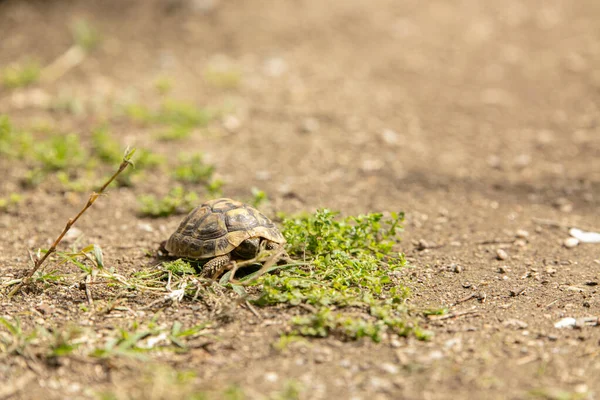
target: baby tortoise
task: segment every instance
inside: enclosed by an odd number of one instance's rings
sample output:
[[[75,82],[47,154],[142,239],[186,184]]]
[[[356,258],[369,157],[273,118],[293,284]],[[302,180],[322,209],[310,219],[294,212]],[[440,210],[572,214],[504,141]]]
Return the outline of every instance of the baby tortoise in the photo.
[[[171,235],[164,246],[169,255],[195,259],[208,259],[202,270],[202,275],[216,278],[227,270],[233,268],[236,260],[248,260],[256,258],[262,248],[269,250],[280,249],[286,240],[271,220],[254,208],[244,203],[227,198],[221,198],[206,202],[192,210],[180,224],[176,231]]]

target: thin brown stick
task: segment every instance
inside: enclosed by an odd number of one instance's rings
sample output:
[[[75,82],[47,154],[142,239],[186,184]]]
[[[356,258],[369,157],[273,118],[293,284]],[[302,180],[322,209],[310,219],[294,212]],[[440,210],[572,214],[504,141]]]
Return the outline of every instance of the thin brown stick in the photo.
[[[428,319],[433,321],[437,321],[454,318],[457,318],[469,315],[474,316],[479,316],[479,311],[477,310],[468,310],[464,311],[461,311],[448,314],[444,315],[441,315],[429,316]]]
[[[532,221],[540,225],[544,225],[557,228],[578,228],[590,232],[599,232],[600,228],[593,227],[587,226],[583,226],[576,224],[564,223],[557,221],[548,219],[538,218],[533,217]]]
[[[92,283],[92,275],[87,275],[87,276],[84,283],[85,287],[85,290],[87,301],[90,306],[93,305],[93,299],[90,288],[89,284]]]
[[[55,252],[58,245],[72,226],[97,199],[114,180],[121,173],[130,165],[132,165],[131,159],[136,149],[131,150],[127,149],[118,170],[111,176],[97,192],[93,192],[85,205],[74,218],[69,219],[62,232],[56,239],[52,245],[44,255],[36,260],[32,269],[28,272],[23,280],[8,294],[8,298],[10,298],[20,291],[22,287],[30,282],[32,276],[37,272],[48,257]]]

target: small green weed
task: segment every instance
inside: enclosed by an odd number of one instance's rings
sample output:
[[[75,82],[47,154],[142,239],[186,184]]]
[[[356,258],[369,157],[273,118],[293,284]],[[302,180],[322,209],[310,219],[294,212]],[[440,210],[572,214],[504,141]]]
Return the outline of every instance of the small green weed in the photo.
[[[214,65],[206,68],[204,72],[204,78],[206,82],[213,86],[224,89],[235,89],[239,87],[242,81],[242,74],[238,68],[231,66],[220,66]]]
[[[188,103],[169,100],[165,100],[159,109],[155,111],[140,105],[131,105],[126,108],[126,112],[129,117],[135,121],[143,123],[156,124],[189,128],[206,126],[212,118],[212,114],[207,110],[200,108]]]
[[[7,66],[0,70],[0,83],[3,87],[10,89],[28,86],[38,81],[40,76],[40,68],[38,64],[34,62],[27,62],[22,64],[15,64]]]
[[[101,40],[101,37],[97,29],[94,28],[90,23],[90,22],[84,19],[80,19],[71,24],[71,33],[75,44],[87,52],[91,51],[97,47]]]
[[[93,152],[101,161],[112,164],[118,164],[122,158],[123,150],[118,142],[111,135],[107,127],[102,127],[93,131],[91,136],[92,142],[92,148]]]
[[[14,211],[22,201],[24,199],[23,198],[20,194],[16,193],[12,193],[5,197],[0,197],[0,212]]]
[[[176,141],[185,139],[191,136],[193,127],[189,125],[171,125],[157,133],[156,138],[162,141]]]
[[[67,134],[65,135],[55,135],[44,141],[38,143],[35,147],[35,159],[41,163],[43,169],[47,171],[53,171],[64,170],[70,168],[74,168],[82,166],[88,156],[80,143],[78,135],[74,134]]]
[[[269,200],[267,195],[266,192],[255,187],[252,187],[251,190],[252,198],[250,203],[256,208],[258,208],[265,203],[268,203]]]
[[[152,195],[144,195],[139,198],[141,215],[155,217],[166,217],[173,214],[183,214],[189,212],[197,205],[198,197],[195,192],[188,192],[182,186],[177,186],[170,191],[166,196],[161,199],[159,199]]]
[[[173,85],[173,80],[168,77],[164,77],[164,76],[156,79],[153,84],[155,89],[159,94],[164,95],[168,94],[172,89]]]
[[[536,388],[538,389],[533,389],[528,392],[528,398],[532,399],[551,400],[581,400],[589,398],[589,393],[585,392],[581,393],[564,390],[557,388]]]
[[[165,262],[162,264],[164,269],[176,275],[184,275],[189,274],[187,275],[195,274],[196,270],[187,262],[181,259],[179,259],[169,262]]]
[[[26,355],[29,345],[38,337],[38,330],[33,330],[30,332],[25,332],[22,328],[20,320],[16,318],[12,321],[7,318],[0,317],[0,327],[3,327],[5,331],[0,331],[0,354],[5,353],[9,354]]]
[[[173,177],[177,180],[182,182],[197,183],[209,183],[212,179],[213,174],[215,169],[213,165],[207,164],[203,161],[203,156],[200,154],[193,154],[189,155],[185,154],[179,157],[179,164],[173,172]]]
[[[30,152],[33,146],[33,139],[29,133],[20,131],[14,128],[7,115],[0,115],[0,154],[16,158],[22,158],[29,152]]]
[[[221,197],[222,197],[222,188],[224,184],[224,181],[220,179],[212,179],[211,181],[207,183],[206,187],[205,187],[209,195],[214,198]]]

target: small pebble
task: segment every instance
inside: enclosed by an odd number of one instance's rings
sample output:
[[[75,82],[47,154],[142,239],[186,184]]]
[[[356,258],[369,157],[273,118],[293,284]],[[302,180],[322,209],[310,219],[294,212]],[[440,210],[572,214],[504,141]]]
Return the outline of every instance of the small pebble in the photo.
[[[399,368],[395,365],[391,363],[384,363],[380,365],[381,370],[390,374],[396,374],[399,372]]]
[[[509,267],[507,266],[501,266],[499,267],[498,268],[498,273],[504,274],[510,271]]]
[[[378,159],[371,159],[367,160],[364,160],[361,166],[361,170],[368,173],[371,172],[375,172],[380,170],[384,167],[384,163],[382,160]]]
[[[83,233],[81,230],[75,227],[73,227],[64,235],[63,240],[68,243],[72,242],[79,238]]]
[[[397,145],[399,142],[399,138],[398,134],[394,131],[390,129],[385,129],[382,133],[382,138],[385,143],[392,146]]]
[[[274,372],[266,372],[264,376],[265,381],[274,383],[278,381],[278,374]]]
[[[525,230],[520,229],[518,230],[517,230],[515,235],[516,237],[521,239],[525,239],[529,237],[529,232]]]
[[[571,237],[570,237],[566,239],[565,239],[563,243],[564,247],[569,248],[573,248],[579,245],[579,240],[575,238]]]
[[[307,118],[302,121],[301,129],[303,133],[314,133],[318,131],[320,127],[319,121],[317,119],[313,118]]]
[[[241,122],[239,118],[233,115],[227,115],[223,120],[223,126],[226,130],[230,132],[234,132],[238,130],[241,126]]]
[[[523,239],[518,239],[514,241],[513,245],[517,247],[525,247],[527,245],[527,241]]]
[[[500,260],[505,260],[509,258],[508,254],[505,250],[501,249],[498,249],[496,252],[497,259]]]
[[[520,320],[514,319],[508,319],[503,322],[504,326],[508,328],[519,329],[524,329],[528,327],[528,324]]]

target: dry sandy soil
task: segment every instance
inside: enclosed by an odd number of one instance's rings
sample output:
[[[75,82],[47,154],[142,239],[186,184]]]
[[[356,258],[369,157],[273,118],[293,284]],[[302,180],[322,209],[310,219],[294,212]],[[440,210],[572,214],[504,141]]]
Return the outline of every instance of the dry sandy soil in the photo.
[[[600,395],[600,327],[554,328],[562,317],[600,317],[600,245],[563,246],[569,227],[600,229],[600,4],[597,0],[561,1],[501,1],[318,0],[25,1],[0,1],[0,66],[32,58],[47,66],[73,43],[69,25],[83,17],[103,35],[100,46],[64,76],[26,88],[0,89],[0,112],[21,128],[41,123],[80,134],[85,144],[92,128],[108,119],[121,143],[145,147],[169,157],[184,148],[202,152],[224,182],[225,195],[249,199],[251,187],[260,187],[271,197],[271,211],[300,212],[328,206],[345,214],[404,209],[407,216],[401,247],[410,262],[402,277],[413,292],[407,303],[416,310],[447,306],[449,313],[443,320],[418,317],[418,323],[434,333],[430,341],[387,337],[379,344],[366,340],[310,339],[278,351],[273,346],[296,308],[266,307],[254,314],[246,307],[231,308],[211,333],[219,339],[197,338],[192,350],[183,354],[159,353],[142,362],[127,357],[96,361],[66,355],[53,364],[30,355],[2,355],[0,398],[90,398],[104,392],[106,398],[183,398],[198,390],[210,398],[388,399],[504,398],[593,399]],[[98,243],[104,251],[106,263],[126,275],[152,262],[147,255],[177,226],[180,216],[154,220],[138,216],[136,197],[146,193],[165,194],[173,183],[160,175],[129,188],[112,189],[77,224],[87,243]],[[18,191],[25,199],[15,208],[0,215],[0,275],[5,280],[21,276],[28,267],[27,250],[47,246],[88,195],[50,187],[22,188],[18,181],[25,167],[13,160],[1,159],[0,197]],[[112,313],[97,310],[117,301],[109,288],[93,289],[98,309],[87,310],[85,292],[75,285],[34,286],[9,300],[2,288],[0,316],[20,319],[24,327],[80,325],[100,332],[144,315],[142,310],[157,297],[122,298]],[[175,142],[157,142],[144,126],[111,116],[110,103],[132,99],[152,104],[160,100],[153,83],[163,75],[173,79],[171,96],[205,106],[216,106],[230,110],[203,133]],[[190,300],[165,308],[158,321],[202,322],[215,316]],[[211,83],[204,72],[213,65],[233,65],[242,79],[232,86]],[[45,104],[67,96],[85,105],[83,112],[70,112]],[[173,371],[196,371],[187,381]],[[498,249],[506,251],[506,259],[498,260]]]

